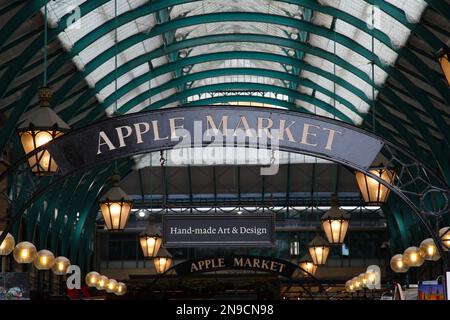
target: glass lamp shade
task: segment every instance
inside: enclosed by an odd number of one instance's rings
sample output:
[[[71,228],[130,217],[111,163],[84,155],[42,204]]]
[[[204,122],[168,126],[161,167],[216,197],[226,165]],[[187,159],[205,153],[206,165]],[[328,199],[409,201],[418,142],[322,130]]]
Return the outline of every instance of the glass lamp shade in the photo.
[[[89,287],[96,287],[98,281],[100,277],[100,274],[94,271],[92,271],[87,274],[85,278],[86,285]]]
[[[330,247],[328,242],[320,236],[318,234],[308,245],[308,249],[312,259],[315,265],[324,265],[326,262],[329,253]]]
[[[450,249],[450,227],[444,227],[439,230],[439,236],[440,238],[445,251],[449,251]]]
[[[139,238],[140,244],[145,258],[151,258],[156,257],[160,248],[162,241],[162,236],[159,230],[151,223],[141,234],[140,232]]]
[[[368,205],[383,205],[387,200],[389,193],[390,193],[390,189],[371,177],[368,176],[361,172],[356,172],[355,174],[358,186],[364,201]],[[377,176],[383,180],[391,184],[396,175],[395,170],[387,170],[384,168],[375,168],[368,171]]]
[[[17,130],[25,153],[29,153],[64,134],[71,129],[56,113],[50,106],[49,102],[52,96],[52,91],[48,88],[44,87],[39,90],[40,107],[34,109],[27,113],[24,121]],[[58,169],[57,165],[50,154],[47,150],[42,150],[29,158],[28,162],[31,169],[34,174],[39,176],[50,175],[54,174]]]
[[[20,264],[28,264],[33,262],[37,252],[36,248],[32,243],[24,241],[17,244],[13,252],[13,255],[16,262]]]
[[[173,260],[171,254],[164,248],[160,248],[160,249],[157,256],[155,257],[153,261],[156,271],[158,274],[162,274],[169,270],[172,264]]]
[[[355,291],[359,291],[363,289],[361,279],[360,281],[359,275],[358,277],[354,277],[352,280],[353,286],[354,284],[354,289]]]
[[[34,260],[34,266],[39,270],[48,270],[52,268],[54,266],[55,262],[55,258],[52,252],[48,250],[41,250],[37,252],[37,253]]]
[[[358,278],[360,281],[363,288],[366,288],[368,284],[368,279],[365,273],[361,273],[358,277]]]
[[[354,288],[354,284],[353,286],[352,280],[348,280],[345,284],[345,288],[348,293],[351,293],[355,291]]]
[[[446,48],[445,48],[439,56],[439,63],[441,67],[443,73],[446,79],[449,86],[450,86],[450,49]]]
[[[113,186],[99,201],[100,208],[108,231],[122,231],[124,230],[130,214],[132,206],[132,202],[124,191],[119,187],[120,177],[118,174],[114,174],[112,177]]]
[[[5,238],[0,245],[0,256],[5,256],[10,254],[14,249],[15,245],[15,241],[14,237],[10,234],[8,233]],[[0,231],[0,236],[3,232],[4,231]]]
[[[300,259],[299,263],[299,267],[303,270],[302,273],[305,277],[312,275],[314,276],[317,270],[317,265],[315,265],[312,259],[308,253],[307,255]]]
[[[118,285],[118,282],[114,279],[109,279],[107,283],[105,288],[106,290],[106,292],[111,293],[115,293],[117,285]]]
[[[403,260],[403,255],[401,254],[397,254],[392,257],[390,261],[390,266],[393,271],[397,273],[404,273],[408,271],[409,269],[408,265],[405,264]]]
[[[97,290],[105,290],[109,280],[106,276],[101,275],[97,278],[97,282],[95,286]]]
[[[436,261],[440,259],[440,255],[435,243],[433,239],[432,238],[428,238],[428,239],[423,240],[420,245],[420,253],[424,260],[431,261]]]
[[[66,275],[67,271],[67,270],[71,264],[69,259],[63,256],[58,256],[60,257],[55,258],[55,262],[52,268],[53,273],[56,275]]]
[[[346,211],[340,210],[338,206],[332,206],[330,210],[325,213],[321,218],[321,223],[328,241],[331,245],[338,244],[342,244],[346,235],[349,226],[350,216]]]
[[[125,294],[127,290],[127,289],[126,285],[122,282],[119,282],[116,287],[114,292],[117,296],[121,296]]]
[[[412,246],[406,249],[403,254],[403,262],[409,267],[420,267],[424,262],[424,258],[422,257],[420,249],[417,247]]]

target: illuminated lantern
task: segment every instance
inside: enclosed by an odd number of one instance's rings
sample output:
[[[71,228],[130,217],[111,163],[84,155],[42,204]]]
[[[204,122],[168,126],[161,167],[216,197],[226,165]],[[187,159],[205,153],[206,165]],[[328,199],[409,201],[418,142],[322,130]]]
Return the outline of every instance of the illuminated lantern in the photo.
[[[118,283],[117,281],[113,279],[109,279],[107,283],[105,288],[106,290],[106,292],[111,293],[115,293],[117,285],[118,285]]]
[[[92,271],[87,274],[85,278],[85,283],[86,281],[87,286],[92,287],[96,287],[97,285],[97,283],[100,277],[100,274],[94,271]]]
[[[354,277],[352,280],[352,281],[354,288],[355,291],[359,291],[363,289],[361,279],[360,281],[359,275],[358,277]]]
[[[423,264],[424,260],[422,256],[419,248],[413,246],[406,249],[403,254],[403,262],[409,267],[419,267]]]
[[[120,181],[120,175],[116,173],[112,177],[112,187],[107,193],[103,195],[99,201],[99,203],[104,220],[106,226],[109,231],[123,231],[127,222],[129,215],[131,211],[132,203],[127,194],[121,189],[119,185]]]
[[[13,255],[16,262],[20,264],[28,264],[33,262],[37,252],[36,248],[32,243],[24,241],[17,244],[13,252]]]
[[[324,265],[326,262],[329,253],[330,247],[328,242],[320,236],[318,234],[308,245],[309,252],[312,258],[315,265]]]
[[[423,240],[420,245],[420,253],[423,258],[424,259],[430,261],[436,261],[440,259],[440,255],[435,243],[433,239],[432,238],[428,238],[428,239]]]
[[[106,276],[101,275],[97,278],[97,282],[95,288],[96,286],[97,290],[103,290],[105,289],[107,285],[109,280]]]
[[[121,296],[125,294],[127,290],[127,289],[126,285],[122,282],[119,282],[116,287],[114,292],[117,296]]]
[[[350,214],[338,208],[336,200],[334,200],[334,203],[330,210],[325,213],[321,218],[321,223],[323,227],[324,231],[329,243],[333,245],[338,244],[342,244],[348,229],[350,217]]]
[[[10,254],[14,249],[15,245],[15,241],[14,237],[10,234],[8,233],[5,238],[2,242],[0,246],[0,256],[5,256]],[[0,231],[0,236],[3,232],[4,231]]]
[[[390,265],[392,270],[397,273],[404,273],[408,271],[409,270],[409,266],[404,263],[402,254],[397,254],[392,257],[390,261]]]
[[[160,248],[157,257],[155,257],[153,261],[156,271],[158,274],[162,274],[169,270],[172,264],[173,260],[171,254],[164,248]]]
[[[21,140],[25,153],[29,153],[66,133],[70,128],[56,113],[50,106],[49,102],[52,96],[52,92],[49,88],[45,87],[39,90],[39,94],[40,106],[32,110],[26,114],[24,122],[19,126],[17,130]],[[33,173],[39,176],[50,175],[54,174],[58,169],[57,165],[50,154],[47,150],[42,150],[28,159],[29,165]]]
[[[345,284],[345,288],[348,293],[350,293],[354,292],[354,286],[352,282],[352,280],[348,280]]]
[[[63,256],[58,256],[60,257],[55,258],[55,262],[52,268],[53,273],[56,275],[66,275],[67,271],[67,270],[71,264],[68,258],[67,258]]]
[[[154,226],[151,221],[148,227],[144,231],[139,234],[139,239],[143,254],[145,258],[149,258],[156,257],[161,245],[162,241],[162,236],[160,231]]]
[[[444,227],[439,230],[439,236],[440,238],[445,251],[446,251],[450,250],[450,227]]]
[[[309,254],[305,254],[300,260],[299,263],[299,267],[306,272],[302,272],[305,277],[312,275],[314,276],[317,270],[317,265],[315,265],[312,259]]]
[[[51,269],[54,265],[55,262],[55,258],[52,252],[48,250],[41,250],[37,252],[37,253],[34,260],[34,266],[39,270],[47,270]]]
[[[371,177],[364,174],[365,173],[357,172],[355,174],[358,186],[364,201],[368,205],[374,205],[372,206],[382,205],[386,203],[390,190],[390,189]],[[384,168],[374,168],[369,170],[370,173],[391,184],[396,175],[395,170],[387,170]]]

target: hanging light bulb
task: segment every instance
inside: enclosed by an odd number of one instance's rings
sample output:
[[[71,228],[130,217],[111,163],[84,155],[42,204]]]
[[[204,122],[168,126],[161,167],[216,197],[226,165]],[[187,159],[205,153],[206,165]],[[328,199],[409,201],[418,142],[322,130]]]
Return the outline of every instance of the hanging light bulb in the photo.
[[[10,234],[8,233],[5,238],[0,245],[0,256],[5,256],[10,254],[14,249],[15,245],[15,241],[14,237]],[[4,231],[0,231],[0,236],[3,232]]]
[[[436,261],[440,259],[440,255],[435,243],[433,239],[432,238],[428,238],[428,239],[423,240],[420,245],[420,253],[423,258],[424,259],[430,261]]]
[[[98,281],[100,277],[100,274],[94,271],[90,272],[86,275],[85,281],[88,287],[96,287]]]
[[[326,262],[329,253],[330,247],[328,242],[319,235],[316,235],[315,237],[308,245],[309,252],[312,258],[315,265],[324,265]]]
[[[348,229],[350,218],[350,214],[344,211],[339,209],[337,202],[337,198],[333,197],[332,201],[332,205],[331,209],[326,212],[321,218],[321,223],[329,243],[335,245],[343,244]]]
[[[403,256],[402,254],[397,254],[392,257],[390,261],[390,265],[392,270],[397,273],[404,273],[408,271],[409,270],[409,266],[404,263]]]
[[[13,255],[16,262],[20,264],[27,264],[32,263],[35,257],[37,252],[36,248],[32,243],[24,241],[17,244],[13,252]]]
[[[379,206],[385,204],[390,193],[390,189],[385,186],[378,181],[369,176],[368,176],[361,172],[356,172],[355,174],[359,190],[361,194],[366,205]],[[380,167],[371,169],[368,171],[391,185],[396,175],[395,170],[388,170],[381,165]]]
[[[156,271],[158,274],[162,274],[166,272],[171,267],[173,260],[171,255],[165,248],[161,247],[159,251],[157,256],[155,257],[153,261]]]
[[[65,275],[67,272],[67,270],[71,264],[69,259],[63,256],[57,256],[59,257],[55,258],[55,262],[52,268],[53,273],[56,275]]]
[[[108,279],[106,286],[105,285],[106,292],[111,293],[115,293],[118,283],[115,279]]]
[[[129,198],[127,194],[121,189],[119,185],[120,181],[120,176],[118,173],[114,173],[111,179],[112,181],[112,187],[107,193],[103,195],[99,201],[100,208],[108,231],[123,231],[127,222],[132,206],[132,202]]]
[[[97,282],[95,286],[97,290],[103,290],[105,289],[107,285],[109,280],[106,276],[101,275],[97,278]]]
[[[39,270],[47,270],[51,269],[54,265],[55,262],[55,258],[52,252],[48,250],[41,250],[37,252],[37,253],[34,260],[34,266]]]
[[[422,256],[419,248],[414,246],[411,246],[404,251],[403,256],[403,262],[409,267],[419,267],[423,264],[424,260]]]
[[[122,282],[119,282],[116,287],[114,292],[117,296],[121,296],[125,294],[127,290],[127,286]]]

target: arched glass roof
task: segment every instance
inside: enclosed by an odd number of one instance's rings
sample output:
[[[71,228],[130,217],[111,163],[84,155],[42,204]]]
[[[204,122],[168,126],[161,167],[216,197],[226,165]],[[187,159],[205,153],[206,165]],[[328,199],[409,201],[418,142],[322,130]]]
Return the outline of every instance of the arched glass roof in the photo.
[[[247,104],[285,108],[327,116],[368,128],[436,162],[446,171],[448,159],[438,150],[441,143],[449,146],[450,95],[435,55],[449,40],[449,2],[445,0],[249,0],[218,1],[166,0],[162,1],[130,0],[66,1],[48,1],[49,23],[49,79],[55,94],[51,105],[73,128],[92,122],[115,111],[122,114],[183,105],[220,104]],[[43,37],[42,16],[46,0],[24,4],[19,2],[3,1],[0,11],[3,23],[0,44],[1,70],[0,93],[3,98],[0,108],[14,123],[19,122],[24,112],[36,106],[36,89],[41,83]],[[20,108],[15,98],[22,98]]]

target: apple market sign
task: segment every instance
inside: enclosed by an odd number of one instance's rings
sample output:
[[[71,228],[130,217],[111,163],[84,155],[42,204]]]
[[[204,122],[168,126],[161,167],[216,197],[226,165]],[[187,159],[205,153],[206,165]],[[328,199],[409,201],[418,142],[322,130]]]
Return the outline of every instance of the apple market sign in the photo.
[[[221,106],[204,106],[202,107],[190,107],[170,108],[121,116],[107,119],[69,133],[55,140],[48,148],[61,170],[63,175],[104,162],[139,154],[177,148],[207,147],[216,145],[231,144],[235,147],[264,148],[311,155],[327,159],[357,168],[362,171],[367,171],[384,144],[382,140],[355,127],[323,117],[292,111],[268,108]]]

